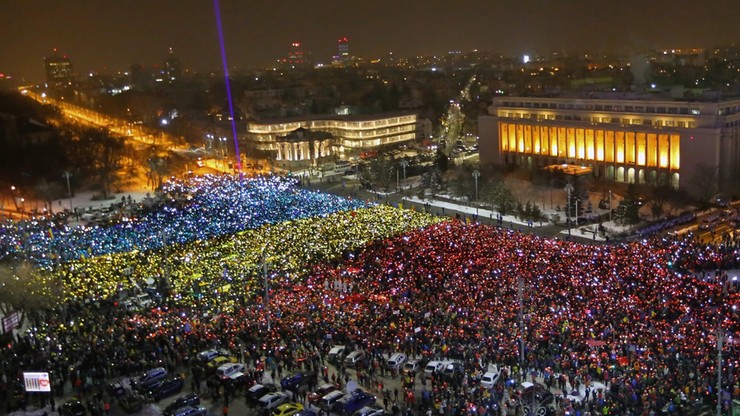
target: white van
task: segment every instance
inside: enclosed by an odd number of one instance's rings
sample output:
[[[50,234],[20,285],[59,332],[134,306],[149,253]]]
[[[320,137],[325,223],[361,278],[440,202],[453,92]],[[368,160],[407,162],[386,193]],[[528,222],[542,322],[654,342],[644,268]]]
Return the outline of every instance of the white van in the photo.
[[[404,363],[406,362],[407,358],[405,354],[398,352],[391,355],[391,356],[387,361],[387,368],[391,370],[399,370]]]
[[[331,411],[333,405],[343,397],[346,396],[344,392],[340,390],[335,390],[322,397],[319,403],[320,408],[327,412]]]
[[[365,352],[361,350],[357,350],[352,352],[348,355],[347,356],[344,361],[345,363],[348,367],[352,367],[356,366],[358,362],[364,360],[365,356]]]
[[[243,372],[246,367],[243,363],[227,363],[222,365],[217,368],[216,373],[221,380],[225,380],[229,378],[233,374],[239,372]]]
[[[327,356],[328,362],[338,362],[343,360],[346,354],[346,347],[339,345],[334,345],[330,350]]]
[[[427,365],[424,370],[424,376],[427,378],[431,378],[433,374],[438,373],[439,373],[444,369],[446,362],[440,361],[430,361]]]

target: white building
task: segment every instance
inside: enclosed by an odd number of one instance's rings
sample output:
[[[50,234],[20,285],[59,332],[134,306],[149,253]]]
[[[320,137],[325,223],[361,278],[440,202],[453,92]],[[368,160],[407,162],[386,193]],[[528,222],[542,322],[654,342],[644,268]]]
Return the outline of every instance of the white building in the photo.
[[[665,99],[626,93],[607,94],[576,98],[496,97],[485,115],[479,117],[480,155],[481,165],[514,165],[533,169],[550,165],[569,164],[591,167],[595,176],[626,183],[669,184],[676,188],[689,188],[693,177],[714,169],[718,170],[718,188],[729,191],[737,190],[740,179],[740,99],[721,101],[700,101]]]
[[[278,152],[278,139],[287,136],[292,132],[300,128],[316,132],[326,132],[332,135],[332,154],[337,155],[339,159],[347,160],[356,157],[364,151],[377,149],[382,146],[392,146],[415,140],[420,128],[427,126],[419,121],[415,113],[395,113],[393,114],[361,115],[328,115],[299,117],[258,121],[251,121],[247,123],[247,136],[248,140],[254,141],[259,149]]]

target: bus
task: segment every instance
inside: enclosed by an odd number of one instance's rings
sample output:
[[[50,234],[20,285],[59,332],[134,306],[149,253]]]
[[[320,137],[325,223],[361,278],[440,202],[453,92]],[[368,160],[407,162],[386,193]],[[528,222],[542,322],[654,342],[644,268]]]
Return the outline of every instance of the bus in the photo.
[[[352,167],[352,166],[349,161],[336,161],[335,165],[333,170],[335,174],[341,174],[343,175],[347,173]]]

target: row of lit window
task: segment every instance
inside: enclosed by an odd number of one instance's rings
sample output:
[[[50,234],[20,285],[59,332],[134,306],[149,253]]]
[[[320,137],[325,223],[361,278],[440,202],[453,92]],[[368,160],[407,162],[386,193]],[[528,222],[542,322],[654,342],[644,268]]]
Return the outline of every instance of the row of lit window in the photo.
[[[506,101],[501,103],[501,107],[526,108],[558,109],[565,110],[592,111],[638,112],[639,113],[645,113],[697,115],[701,114],[700,108],[696,107],[670,107],[642,106],[615,104],[593,104],[571,103],[537,102],[508,102]]]
[[[516,118],[527,118],[539,120],[552,120],[575,121],[589,121],[595,123],[609,123],[631,125],[639,124],[644,125],[689,128],[695,128],[697,124],[693,121],[689,121],[681,120],[677,121],[671,120],[656,120],[631,118],[603,117],[596,116],[592,117],[582,117],[578,115],[544,114],[526,113],[500,112],[499,117]]]
[[[408,134],[404,134],[371,139],[359,140],[341,140],[339,144],[342,146],[350,148],[367,148],[376,147],[381,145],[398,143],[415,139],[416,137],[415,133],[410,133]]]
[[[676,134],[666,134],[583,128],[575,128],[505,123],[501,122],[499,126],[499,142],[501,152],[514,152],[524,154],[536,154],[564,158],[610,162],[665,168],[678,169],[680,164],[680,137]]]
[[[286,123],[264,125],[256,124],[248,124],[249,133],[287,133],[297,129],[308,123],[310,128],[318,129],[323,128],[334,128],[350,130],[362,130],[373,129],[379,126],[390,126],[415,124],[416,120],[416,116],[407,116],[371,121],[354,121],[332,120],[319,120],[315,121]]]

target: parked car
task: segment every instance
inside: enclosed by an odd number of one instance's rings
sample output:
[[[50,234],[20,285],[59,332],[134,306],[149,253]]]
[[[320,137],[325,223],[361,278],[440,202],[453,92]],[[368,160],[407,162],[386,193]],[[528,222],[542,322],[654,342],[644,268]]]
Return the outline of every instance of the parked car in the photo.
[[[376,396],[361,390],[355,390],[350,394],[339,399],[333,406],[333,411],[340,414],[346,415],[350,415],[363,407],[375,404],[376,400]]]
[[[194,393],[190,393],[179,397],[174,401],[167,406],[163,412],[164,416],[174,416],[175,410],[188,406],[195,407],[201,404],[200,399],[198,395]]]
[[[113,397],[120,397],[126,394],[126,390],[122,383],[118,382],[114,382],[114,383],[109,384],[107,388],[109,395]]]
[[[223,364],[217,368],[216,373],[218,377],[222,380],[227,380],[233,374],[238,372],[242,372],[246,369],[246,365],[242,363],[229,363]]]
[[[247,390],[246,395],[246,400],[253,404],[257,404],[260,398],[268,393],[276,391],[276,386],[272,385],[255,384]]]
[[[149,396],[155,401],[159,401],[164,398],[168,397],[181,392],[184,387],[184,382],[183,378],[179,376],[176,376],[169,379],[164,380],[156,387],[149,391]]]
[[[547,409],[552,407],[555,401],[555,397],[546,386],[538,383],[536,384],[529,382],[522,382],[514,394],[513,399],[520,402],[522,404],[525,414],[533,413],[538,416],[542,416],[546,415],[548,411]]]
[[[356,350],[347,355],[345,359],[344,360],[345,364],[349,367],[354,367],[361,361],[365,359],[365,352],[362,350]]]
[[[317,407],[322,398],[330,392],[338,390],[338,386],[331,384],[323,384],[314,392],[309,395],[308,398],[309,403]]]
[[[378,406],[366,406],[355,412],[355,416],[384,416],[385,412],[383,408]]]
[[[219,355],[211,360],[207,364],[208,369],[214,371],[221,366],[225,364],[232,363],[236,363],[237,361],[236,357],[230,356]]]
[[[299,372],[285,377],[280,381],[281,387],[285,390],[297,390],[304,386],[308,385],[312,379],[315,381],[317,375],[306,373]]]
[[[237,372],[230,375],[226,381],[233,386],[243,388],[248,388],[254,385],[255,383],[254,379],[242,372]]]
[[[484,373],[480,381],[480,385],[484,388],[488,389],[494,386],[498,380],[500,373],[496,372],[492,372],[490,371],[485,373]]]
[[[322,397],[319,403],[319,407],[326,412],[331,411],[334,406],[336,402],[346,395],[342,390],[336,390],[329,393]]]
[[[227,350],[219,349],[212,348],[212,349],[205,350],[198,353],[197,358],[198,361],[203,364],[207,364],[219,356],[230,357],[231,353]],[[236,363],[236,360],[232,361]]]
[[[65,403],[58,407],[58,411],[60,416],[84,416],[87,414],[85,408],[79,400],[74,400]]]
[[[425,367],[421,364],[423,364],[421,360],[408,360],[403,366],[402,372],[405,374],[417,373]]]
[[[391,355],[391,356],[387,361],[386,365],[389,370],[399,370],[404,363],[406,362],[407,358],[405,354],[398,352]]]
[[[346,357],[347,353],[347,347],[340,345],[334,345],[330,350],[327,356],[328,361],[334,363],[341,362]]]
[[[198,353],[197,358],[200,362],[205,363],[206,363],[219,356],[222,355],[221,352],[215,349],[210,349],[208,350],[202,351]]]
[[[274,416],[292,416],[304,410],[304,406],[300,403],[290,402],[292,403],[284,403],[280,405],[273,409],[272,414]]]
[[[150,296],[146,293],[143,293],[136,296],[135,299],[141,308],[146,309],[153,307],[154,303],[154,302]]]
[[[455,361],[446,361],[442,372],[442,376],[449,380],[452,380],[463,375],[464,369],[462,363]]]
[[[157,367],[147,371],[141,376],[136,380],[134,384],[135,388],[141,391],[148,391],[151,389],[161,381],[167,377],[168,373],[166,369],[162,367]]]
[[[261,408],[269,411],[288,401],[289,398],[287,394],[282,392],[271,392],[266,394],[259,398],[258,403]]]
[[[207,409],[204,407],[188,406],[184,406],[179,408],[172,411],[171,416],[203,416],[207,415]]]
[[[430,378],[434,375],[438,374],[443,370],[445,363],[441,361],[430,361],[427,365],[424,370],[424,375],[426,378]]]

